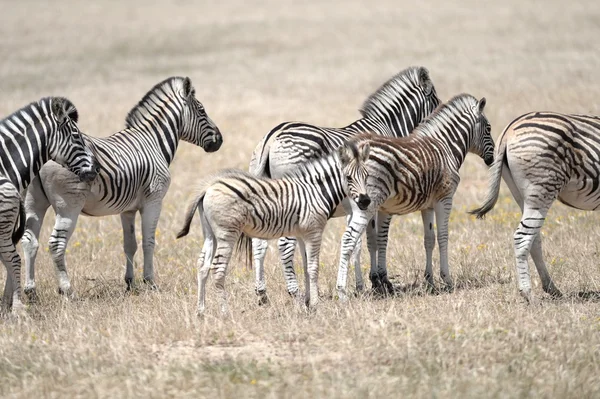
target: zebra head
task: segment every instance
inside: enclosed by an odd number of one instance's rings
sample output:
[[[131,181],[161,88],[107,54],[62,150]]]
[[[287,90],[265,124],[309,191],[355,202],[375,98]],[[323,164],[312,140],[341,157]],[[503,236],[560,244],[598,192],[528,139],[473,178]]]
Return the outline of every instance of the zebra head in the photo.
[[[80,130],[77,124],[78,118],[78,113],[75,107],[69,100],[59,97],[54,97],[51,101],[51,109],[57,128],[52,138],[48,143],[48,150],[49,158],[65,167],[75,174],[83,181],[88,182],[94,180],[99,170],[99,166],[94,155],[91,151],[85,144]]]
[[[370,151],[370,147],[369,143],[364,141],[357,145],[354,141],[349,141],[337,150],[341,164],[342,175],[345,181],[348,197],[356,203],[361,210],[366,210],[371,202],[371,200],[367,193],[367,179],[368,175],[366,165]]]
[[[491,133],[491,126],[483,112],[486,104],[486,100],[484,96],[477,103],[473,110],[476,117],[475,133],[471,151],[478,155],[483,159],[487,166],[490,166],[493,162],[495,145]]]
[[[195,98],[195,91],[190,80],[187,76],[183,81],[183,89],[182,93],[184,104],[182,134],[182,139],[196,145],[200,146],[207,152],[215,152],[222,146],[223,139],[219,129],[207,114],[202,103]]]

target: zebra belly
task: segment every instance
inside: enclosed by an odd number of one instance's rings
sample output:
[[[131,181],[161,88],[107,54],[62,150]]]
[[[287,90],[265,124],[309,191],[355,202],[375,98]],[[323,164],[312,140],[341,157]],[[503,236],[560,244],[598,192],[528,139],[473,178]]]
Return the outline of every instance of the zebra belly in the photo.
[[[595,187],[593,179],[587,179],[580,181],[571,181],[565,186],[559,195],[558,200],[566,205],[577,209],[586,210],[597,210],[600,206],[600,183],[596,181]]]
[[[102,198],[103,194],[95,187],[96,183],[92,187],[87,197],[83,208],[82,213],[89,216],[105,216],[114,215],[129,211],[135,211],[140,209],[143,204],[143,196],[139,194],[134,198],[122,202],[118,201],[112,202]]]
[[[431,200],[415,203],[404,201],[397,197],[392,197],[385,202],[380,208],[380,210],[391,215],[403,215],[427,209],[433,208],[435,202]]]

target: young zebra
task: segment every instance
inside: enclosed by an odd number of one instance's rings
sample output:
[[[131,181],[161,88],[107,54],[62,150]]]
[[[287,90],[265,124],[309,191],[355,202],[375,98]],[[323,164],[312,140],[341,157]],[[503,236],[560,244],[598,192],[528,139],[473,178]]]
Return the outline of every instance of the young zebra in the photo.
[[[169,166],[175,155],[180,139],[201,146],[207,152],[217,151],[222,143],[221,133],[195,96],[195,91],[189,78],[173,77],[163,81],[150,90],[128,114],[125,129],[105,138],[84,136],[85,142],[89,145],[103,167],[98,178],[91,184],[80,184],[71,173],[52,164],[46,165],[29,189],[26,197],[27,227],[23,240],[27,277],[25,290],[31,297],[35,297],[34,267],[38,248],[38,238],[47,207],[52,206],[56,213],[56,219],[49,246],[58,277],[59,292],[66,294],[72,293],[65,262],[65,253],[68,241],[74,230],[80,213],[90,216],[121,215],[126,263],[125,281],[129,290],[133,285],[133,261],[137,246],[135,235],[135,212],[141,212],[144,263],[143,270],[144,281],[154,286],[153,256],[155,244],[155,233],[162,206],[162,202],[170,184]]]
[[[540,232],[549,209],[556,199],[568,206],[583,210],[597,210],[600,206],[600,145],[600,118],[595,116],[575,115],[566,115],[548,112],[536,112],[520,116],[507,126],[499,139],[494,162],[490,170],[490,182],[489,191],[483,206],[470,212],[481,218],[493,208],[498,198],[502,176],[523,213],[518,227],[514,234],[514,246],[519,292],[528,302],[532,300],[530,274],[527,260],[530,253],[541,279],[544,291],[555,297],[562,295],[550,277],[543,259]]]
[[[299,166],[296,171],[277,179],[260,178],[238,170],[226,170],[207,180],[187,211],[184,225],[177,238],[187,235],[195,210],[199,210],[205,239],[203,249],[198,261],[198,315],[204,312],[205,286],[210,268],[214,270],[216,287],[221,301],[221,310],[226,313],[226,296],[224,288],[225,273],[236,241],[253,237],[265,239],[277,238],[285,235],[298,237],[302,251],[307,293],[306,302],[312,307],[318,303],[318,270],[321,239],[327,221],[345,197],[349,196],[357,205],[359,209],[366,209],[371,201],[365,191],[367,177],[365,163],[369,155],[369,145],[364,143],[359,146],[352,142],[348,142],[328,156]]]
[[[47,97],[22,108],[6,118],[0,121],[0,137],[2,148],[0,155],[0,257],[7,270],[7,276],[3,299],[4,306],[16,313],[22,312],[20,272],[21,260],[15,246],[23,234],[25,223],[25,213],[20,193],[27,188],[30,182],[38,173],[41,167],[50,159],[66,167],[76,175],[76,179],[86,182],[94,179],[97,175],[98,165],[92,153],[85,145],[77,125],[78,115],[76,108],[69,100],[61,97]]]
[[[348,262],[352,249],[368,223],[378,211],[384,215],[402,215],[421,210],[424,228],[424,244],[426,251],[426,280],[433,287],[432,253],[435,242],[435,234],[433,230],[434,214],[436,219],[440,256],[441,278],[449,288],[453,287],[448,264],[448,223],[453,197],[460,180],[459,170],[468,152],[472,152],[482,157],[488,166],[493,162],[494,143],[490,133],[491,127],[483,112],[486,103],[485,98],[478,100],[469,94],[460,94],[439,107],[406,138],[388,138],[372,135],[358,136],[370,144],[371,154],[366,164],[369,176],[367,187],[372,203],[366,211],[355,213],[342,238],[340,261],[338,272],[337,289],[340,298],[345,298]],[[370,252],[375,253],[376,247]],[[371,244],[377,240],[371,239]]]
[[[406,136],[441,103],[440,102],[426,67],[410,67],[400,72],[385,83],[365,101],[361,109],[362,118],[343,128],[325,128],[298,122],[287,122],[279,125],[266,135],[253,152],[249,170],[254,175],[266,177],[280,177],[293,170],[303,163],[329,153],[340,147],[346,140],[360,133],[371,132],[391,137],[399,137]],[[288,292],[294,296],[298,293],[298,287],[293,262],[295,238],[285,237],[279,240],[279,250]],[[264,260],[267,248],[267,240],[253,239],[254,258],[256,265],[256,292],[261,298],[261,302],[266,299],[266,287],[264,279]],[[357,245],[354,257],[358,291],[363,289],[362,274],[360,268],[360,245]],[[339,209],[334,216],[342,216],[346,213],[352,218],[352,205],[346,202],[343,210]],[[385,276],[377,276],[377,281],[382,281],[391,285]],[[383,221],[383,225],[389,225],[391,217]]]

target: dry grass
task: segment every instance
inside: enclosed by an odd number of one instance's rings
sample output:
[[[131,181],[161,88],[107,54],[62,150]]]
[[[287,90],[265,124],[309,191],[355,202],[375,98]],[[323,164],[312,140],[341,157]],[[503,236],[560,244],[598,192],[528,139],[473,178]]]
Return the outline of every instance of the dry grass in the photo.
[[[158,81],[173,75],[190,75],[199,97],[226,137],[221,151],[209,155],[191,145],[183,144],[172,167],[173,181],[159,225],[156,265],[161,291],[124,295],[124,261],[118,217],[81,219],[69,249],[67,262],[79,299],[68,302],[59,297],[46,247],[38,259],[39,304],[29,307],[30,320],[0,320],[0,397],[93,397],[312,397],[598,397],[600,393],[600,301],[577,296],[580,291],[600,291],[598,216],[555,205],[544,230],[545,255],[556,282],[568,296],[557,302],[542,295],[539,280],[531,266],[538,303],[526,307],[516,294],[511,238],[518,219],[517,208],[503,186],[499,205],[487,220],[480,223],[464,213],[484,197],[487,169],[475,157],[467,160],[451,221],[450,268],[460,288],[455,293],[431,296],[412,289],[393,299],[356,298],[345,304],[331,300],[343,222],[332,221],[323,247],[321,290],[326,299],[315,314],[306,315],[292,304],[285,291],[274,250],[269,254],[267,272],[271,307],[257,307],[252,274],[235,267],[227,278],[232,317],[222,321],[210,289],[206,320],[195,318],[195,260],[201,246],[199,225],[187,240],[174,241],[181,219],[181,205],[193,191],[189,183],[221,167],[245,167],[256,143],[272,127],[283,120],[302,120],[336,127],[357,119],[360,102],[390,76],[409,65],[426,65],[443,100],[463,91],[488,98],[487,114],[497,135],[511,119],[532,109],[599,114],[600,58],[597,48],[600,8],[597,2],[524,2],[511,0],[492,5],[470,0],[452,3],[393,1],[362,3],[263,2],[252,6],[242,1],[204,4],[181,0],[168,4],[152,2],[73,2],[60,6],[52,2],[4,2],[0,27],[0,115],[4,115],[43,95],[66,95],[80,110],[82,128],[94,135],[107,135],[122,128],[126,112]],[[419,215],[394,220],[391,235],[389,268],[400,285],[420,281],[425,263]],[[52,216],[47,218],[41,241],[47,243]]]

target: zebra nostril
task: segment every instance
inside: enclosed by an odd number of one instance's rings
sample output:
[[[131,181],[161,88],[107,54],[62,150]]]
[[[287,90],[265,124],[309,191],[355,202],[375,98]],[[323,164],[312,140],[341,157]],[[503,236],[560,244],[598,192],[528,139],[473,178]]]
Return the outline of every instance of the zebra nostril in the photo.
[[[360,194],[358,198],[357,203],[360,209],[363,210],[367,209],[371,202],[370,198],[366,195],[364,194]]]

